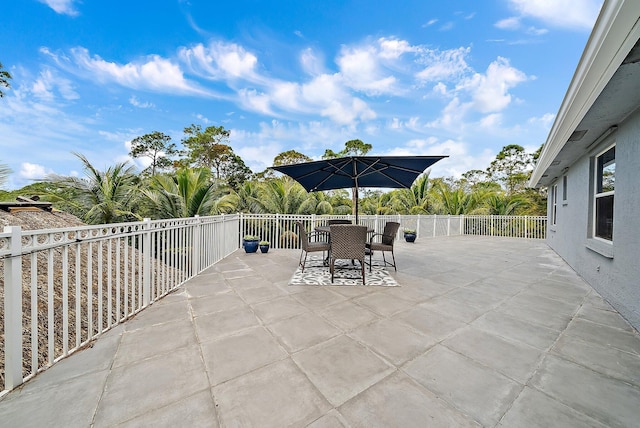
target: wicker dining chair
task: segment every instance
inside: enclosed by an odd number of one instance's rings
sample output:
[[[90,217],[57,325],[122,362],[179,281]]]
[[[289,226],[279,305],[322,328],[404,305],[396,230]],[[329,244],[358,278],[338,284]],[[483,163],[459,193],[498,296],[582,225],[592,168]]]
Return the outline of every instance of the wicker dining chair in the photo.
[[[332,226],[330,225],[345,224],[352,224],[352,221],[347,219],[331,219],[327,221],[327,225]]]
[[[393,222],[387,222],[382,233],[377,233],[372,235],[369,242],[366,244],[366,248],[369,249],[369,267],[371,273],[372,265],[372,256],[374,251],[381,251],[383,257],[384,267],[389,266],[393,266],[396,271],[397,271],[396,263],[394,253],[394,244],[397,233],[401,223]],[[388,251],[391,252],[393,263],[387,261],[384,253]],[[380,242],[373,242],[378,241]]]
[[[365,285],[365,249],[367,233],[367,226],[345,225],[332,225],[330,228],[331,242],[330,261],[331,283],[334,279],[335,265],[336,260],[346,259],[355,262],[357,259],[360,263],[363,285]]]
[[[322,258],[324,263],[325,258],[324,251],[329,252],[331,247],[329,242],[322,240],[317,240],[321,237],[324,237],[326,234],[315,232],[307,233],[304,224],[299,221],[297,223],[299,231],[299,235],[301,250],[299,264],[304,272],[308,253],[313,252],[322,252],[323,257]],[[304,260],[302,259],[304,254]]]

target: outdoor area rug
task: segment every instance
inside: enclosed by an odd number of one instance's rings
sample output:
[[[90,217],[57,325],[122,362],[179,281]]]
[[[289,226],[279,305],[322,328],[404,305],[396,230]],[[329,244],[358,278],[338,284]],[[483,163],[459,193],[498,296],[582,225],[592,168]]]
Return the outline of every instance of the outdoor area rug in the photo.
[[[303,273],[299,265],[288,284],[293,286],[306,285],[351,286],[362,286],[361,270],[357,261],[354,267],[348,260],[340,260],[336,262],[336,269],[333,284],[331,281],[330,271],[328,266],[323,266],[323,261],[322,256],[315,255],[307,257],[306,268]],[[375,259],[373,262],[372,272],[369,272],[369,267],[365,265],[365,286],[400,286],[396,281],[382,265],[376,265]]]

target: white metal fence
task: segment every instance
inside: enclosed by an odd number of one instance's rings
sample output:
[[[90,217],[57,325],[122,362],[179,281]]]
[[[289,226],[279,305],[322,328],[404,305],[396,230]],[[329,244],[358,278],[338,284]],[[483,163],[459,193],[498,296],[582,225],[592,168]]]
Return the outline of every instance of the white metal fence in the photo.
[[[84,346],[97,336],[130,317],[198,273],[236,250],[239,245],[238,215],[138,222],[46,230],[24,231],[19,227],[6,227],[0,235],[0,257],[4,263],[0,264],[0,302],[3,345],[0,349],[0,379],[3,383],[1,390],[10,390],[46,367]]]
[[[544,239],[546,235],[546,217],[542,216],[460,216],[438,215],[359,215],[359,223],[372,228],[377,232],[382,232],[384,225],[387,221],[393,221],[401,223],[398,234],[402,235],[404,229],[416,230],[417,236],[422,238],[442,236],[477,235],[540,239]],[[299,247],[298,239],[297,222],[302,222],[307,230],[312,230],[317,226],[325,224],[329,219],[338,218],[354,220],[353,216],[286,215],[282,214],[240,214],[240,227],[241,235],[253,235],[262,240],[269,241],[272,248],[290,249]]]
[[[239,214],[223,216],[201,217],[55,229],[22,231],[20,227],[6,227],[0,235],[0,321],[3,328],[0,339],[0,391],[11,390],[40,371],[84,346],[99,335],[132,316],[200,272],[238,249],[243,236],[250,234],[270,242],[273,249],[299,249],[297,221],[301,221],[309,231],[331,218],[353,218],[348,216],[285,215],[279,214]],[[359,216],[359,222],[381,233],[387,220],[400,222],[399,238],[404,229],[412,229],[422,238],[441,236],[474,235],[505,236],[540,239],[545,237],[546,217],[454,216],[364,216]]]

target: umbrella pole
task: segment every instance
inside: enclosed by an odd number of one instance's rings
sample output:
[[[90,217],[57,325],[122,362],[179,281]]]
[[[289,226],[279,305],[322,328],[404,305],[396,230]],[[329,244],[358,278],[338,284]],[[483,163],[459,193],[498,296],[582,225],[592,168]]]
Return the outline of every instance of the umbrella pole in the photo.
[[[355,191],[355,223],[356,225],[359,224],[358,218],[359,206],[359,191],[357,186],[356,184]]]

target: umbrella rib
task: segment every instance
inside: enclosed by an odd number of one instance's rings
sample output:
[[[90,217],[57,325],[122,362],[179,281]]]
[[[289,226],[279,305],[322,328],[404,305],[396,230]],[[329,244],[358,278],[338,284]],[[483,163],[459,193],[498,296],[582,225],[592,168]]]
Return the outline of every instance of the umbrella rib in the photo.
[[[349,174],[345,173],[342,168],[348,164],[348,162],[343,162],[339,167],[333,163],[329,163],[326,168],[322,168],[321,171],[327,171],[328,173],[327,177],[326,177],[315,185],[312,189],[312,191],[318,188],[327,181],[331,178],[331,174],[342,175],[349,177]],[[313,174],[313,172],[305,175],[306,176]],[[333,169],[333,172],[328,170]]]

